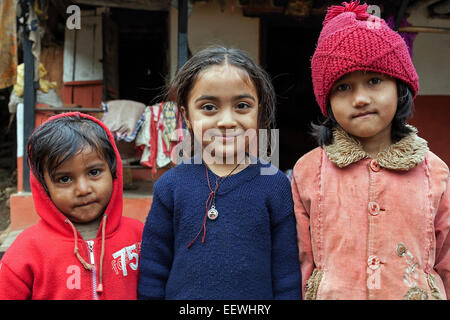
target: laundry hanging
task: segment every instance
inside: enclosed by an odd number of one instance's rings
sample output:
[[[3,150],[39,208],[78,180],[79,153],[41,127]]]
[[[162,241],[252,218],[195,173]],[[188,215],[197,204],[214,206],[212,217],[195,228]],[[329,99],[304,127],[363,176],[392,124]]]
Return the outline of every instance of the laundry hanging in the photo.
[[[110,130],[117,140],[123,140],[127,142],[131,142],[134,141],[140,128],[144,121],[144,113],[146,106],[140,102],[129,100],[111,100],[106,103],[106,111],[103,116],[102,121],[108,128]]]
[[[178,116],[176,105],[171,102],[166,102],[162,102],[151,106],[146,107],[144,113],[145,120],[137,135],[135,143],[138,150],[141,153],[140,164],[152,168],[152,173],[156,173],[157,169],[165,167],[171,163],[170,153],[177,144],[182,141],[183,137],[181,131],[181,122]]]

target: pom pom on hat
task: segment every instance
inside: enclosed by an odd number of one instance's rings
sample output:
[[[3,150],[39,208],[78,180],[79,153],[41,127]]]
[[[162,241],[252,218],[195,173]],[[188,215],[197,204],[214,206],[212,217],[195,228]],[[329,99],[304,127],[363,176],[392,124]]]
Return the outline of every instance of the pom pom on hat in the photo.
[[[342,6],[338,6],[336,5],[328,8],[326,16],[323,22],[323,26],[327,23],[332,19],[338,15],[345,12],[354,12],[356,16],[356,19],[361,20],[367,20],[370,16],[368,12],[367,13],[367,8],[370,7],[366,4],[360,5],[358,0],[357,1],[353,1],[349,3],[345,2],[342,3]]]
[[[311,66],[313,87],[316,99],[323,114],[327,117],[327,108],[329,91],[335,82],[344,75],[356,71],[369,71],[382,73],[402,81],[409,85],[414,97],[416,96],[419,89],[418,77],[407,48],[406,44],[399,34],[390,28],[384,20],[367,13],[367,4],[360,5],[358,0],[348,3],[344,2],[342,6],[332,6],[328,9],[317,44],[316,49],[311,60]]]

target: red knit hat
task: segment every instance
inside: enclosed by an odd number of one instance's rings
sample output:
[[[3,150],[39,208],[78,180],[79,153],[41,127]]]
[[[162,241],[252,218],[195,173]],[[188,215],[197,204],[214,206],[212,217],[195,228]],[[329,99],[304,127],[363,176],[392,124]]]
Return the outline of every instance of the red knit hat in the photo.
[[[359,1],[345,2],[340,6],[330,6],[323,23],[323,27],[311,63],[313,85],[315,96],[323,114],[327,116],[327,104],[329,91],[336,80],[348,73],[360,70],[383,73],[403,81],[408,84],[415,98],[419,89],[418,76],[412,63],[406,44],[399,34],[391,29],[384,20],[367,13],[368,4],[360,5]]]

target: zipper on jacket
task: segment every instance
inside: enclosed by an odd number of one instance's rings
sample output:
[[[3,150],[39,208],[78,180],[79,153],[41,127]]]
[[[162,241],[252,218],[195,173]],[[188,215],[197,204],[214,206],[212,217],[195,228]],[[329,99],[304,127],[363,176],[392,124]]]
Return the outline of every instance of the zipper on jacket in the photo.
[[[97,286],[96,279],[96,270],[95,266],[94,249],[94,241],[92,240],[87,240],[86,242],[87,244],[90,256],[90,262],[94,267],[92,270],[92,282],[93,298],[94,300],[98,300],[98,296],[96,290]]]

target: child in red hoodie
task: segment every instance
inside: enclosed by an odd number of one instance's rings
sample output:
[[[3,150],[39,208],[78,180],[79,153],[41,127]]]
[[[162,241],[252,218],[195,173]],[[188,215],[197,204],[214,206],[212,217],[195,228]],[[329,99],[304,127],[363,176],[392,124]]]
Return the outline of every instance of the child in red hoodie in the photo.
[[[76,112],[54,116],[37,128],[28,141],[28,157],[31,169],[30,180],[35,208],[41,219],[37,224],[23,231],[8,249],[0,262],[0,299],[136,299],[140,250],[143,222],[122,216],[122,163],[113,138],[106,126],[94,117]]]

